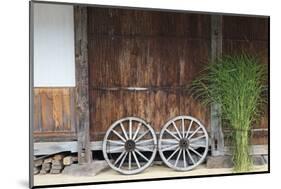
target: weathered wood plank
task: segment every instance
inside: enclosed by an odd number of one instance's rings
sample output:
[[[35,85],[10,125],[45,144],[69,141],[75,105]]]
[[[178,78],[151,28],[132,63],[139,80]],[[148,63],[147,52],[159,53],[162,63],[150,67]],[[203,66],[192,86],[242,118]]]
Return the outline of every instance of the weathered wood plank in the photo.
[[[41,155],[45,155],[54,154],[67,151],[72,152],[72,153],[77,152],[77,142],[75,141],[71,141],[73,142],[42,142],[34,143],[34,156]]]
[[[37,141],[53,140],[54,141],[62,141],[67,140],[76,135],[75,130],[75,124],[72,120],[75,116],[74,110],[71,109],[75,107],[70,106],[71,101],[70,96],[73,95],[73,88],[34,88],[34,114],[34,128],[33,132],[34,140]],[[73,122],[73,124],[69,123]]]
[[[55,130],[63,130],[63,115],[62,98],[62,94],[63,90],[61,91],[56,90],[58,89],[54,89],[53,91],[52,89],[53,95],[53,118],[55,125]]]
[[[62,120],[63,126],[65,130],[70,130],[71,128],[71,119],[66,119],[69,118],[70,118],[71,114],[71,108],[70,104],[71,104],[70,96],[68,90],[64,89],[62,93],[62,102],[63,116]]]
[[[89,43],[89,52],[90,94],[92,103],[91,112],[91,140],[101,140],[103,136],[98,136],[100,132],[105,132],[114,121],[126,116],[134,116],[141,117],[152,124],[155,130],[158,132],[168,119],[180,115],[191,115],[198,118],[207,127],[209,127],[209,118],[205,114],[210,114],[196,102],[185,92],[186,85],[192,81],[207,62],[209,54],[209,40],[204,38],[195,40],[185,39],[181,37],[177,38],[175,33],[172,38],[166,30],[165,38],[157,36],[144,36],[140,37],[133,34],[129,37],[127,32],[122,39],[123,34],[110,36],[106,35],[99,36],[90,34]],[[177,25],[181,25],[187,20],[191,21],[188,15],[184,17]],[[89,16],[89,24],[94,18],[90,14]],[[209,30],[209,25],[206,24],[204,29]],[[185,101],[185,107],[181,104]],[[164,19],[159,21],[164,22]]]
[[[43,155],[56,154],[62,152],[69,152],[74,153],[78,152],[78,148],[76,140],[71,142],[44,142],[34,143],[34,155],[36,156]],[[250,154],[253,155],[267,155],[268,153],[268,145],[252,145],[250,148]],[[90,146],[91,150],[95,151],[99,151],[102,150],[102,141],[92,141],[94,142],[90,142]],[[224,151],[225,155],[230,155],[231,151],[229,146],[224,146]]]
[[[179,86],[184,86],[189,84],[209,61],[209,57],[218,57],[226,48],[230,51],[240,50],[241,36],[228,34],[239,41],[232,41],[226,45],[222,40],[222,30],[226,29],[221,27],[219,33],[211,25],[211,15],[169,13],[126,10],[120,9],[88,8],[88,26],[89,76],[89,92],[91,104],[91,127],[90,132],[92,141],[102,140],[103,134],[114,121],[126,116],[139,116],[151,123],[155,130],[159,131],[165,122],[170,118],[179,114],[191,115],[197,118],[210,130],[211,109],[202,106],[188,95],[184,90],[175,89]],[[266,44],[266,38],[260,35],[254,45],[241,44],[241,50],[248,47],[260,49]],[[261,24],[248,24],[254,27],[250,32],[246,32],[248,36],[253,36]],[[214,143],[214,147],[222,149],[221,143]],[[221,128],[218,132],[220,137],[219,141],[223,141]],[[238,18],[240,23],[252,22],[247,17],[246,22]],[[215,45],[213,53],[210,49],[211,45]],[[217,115],[213,114],[213,124],[215,119]],[[258,145],[265,139],[259,140]],[[254,23],[261,23],[255,20]],[[267,121],[263,120],[262,125]],[[231,18],[231,22],[236,20]],[[240,31],[248,30],[245,28]]]
[[[211,104],[211,128],[210,126],[211,148],[212,156],[217,156],[224,155],[224,137],[222,129],[221,117],[221,109],[219,104]],[[212,63],[218,58],[222,55],[222,16],[220,15],[212,15],[211,18],[211,59]]]
[[[88,83],[88,63],[87,30],[87,7],[79,6],[74,6],[74,14],[75,36],[75,60],[76,82],[76,111],[78,143],[78,156],[79,164],[90,163],[92,160],[92,154],[89,146],[90,142],[89,131],[89,106]]]

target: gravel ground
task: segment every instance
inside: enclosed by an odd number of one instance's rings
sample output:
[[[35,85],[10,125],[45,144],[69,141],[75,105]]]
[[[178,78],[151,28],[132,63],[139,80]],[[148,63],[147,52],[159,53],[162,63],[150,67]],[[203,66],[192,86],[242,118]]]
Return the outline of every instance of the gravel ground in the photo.
[[[154,165],[143,172],[139,174],[127,176],[126,175],[122,175],[110,169],[105,170],[101,172],[95,176],[90,177],[80,176],[72,176],[61,174],[51,175],[53,174],[41,175],[34,175],[34,185],[37,186],[43,185],[62,184],[79,183],[96,182],[109,181],[132,180],[144,179],[155,178],[159,178],[161,174],[161,178],[170,177],[180,177],[204,175],[210,175],[221,174],[232,173],[232,169],[227,168],[213,169],[208,169],[203,165],[200,166],[191,171],[185,172],[180,172],[174,171],[162,165]],[[269,170],[267,164],[262,166],[254,166],[253,172],[259,172]]]

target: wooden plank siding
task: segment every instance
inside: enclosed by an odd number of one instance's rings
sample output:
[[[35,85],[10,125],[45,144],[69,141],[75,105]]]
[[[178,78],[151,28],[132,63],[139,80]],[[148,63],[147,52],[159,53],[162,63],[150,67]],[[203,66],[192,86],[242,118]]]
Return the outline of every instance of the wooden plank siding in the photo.
[[[42,141],[56,141],[75,140],[76,134],[75,122],[74,101],[74,88],[33,88],[34,96],[34,129],[33,131],[35,142]]]
[[[210,33],[210,16],[206,15],[159,12],[153,11],[145,11],[118,9],[88,8],[88,41],[90,99],[91,135],[91,140],[102,140],[105,132],[114,121],[126,116],[135,116],[140,117],[149,122],[158,133],[161,128],[167,121],[175,116],[182,115],[190,115],[196,117],[207,127],[209,127],[209,110],[201,106],[193,100],[187,93],[182,86],[188,85],[197,75],[204,65],[208,63],[209,53]],[[101,89],[113,88],[114,87],[146,87],[150,89],[143,91],[137,91],[119,90],[113,91]]]
[[[210,58],[211,34],[211,15],[201,14],[181,13],[154,11],[144,11],[109,8],[88,8],[88,30],[89,74],[90,116],[90,132],[92,140],[101,140],[108,127],[115,121],[126,116],[138,116],[149,122],[158,133],[166,121],[175,116],[183,114],[192,115],[198,119],[210,130],[210,111],[193,100],[181,87],[189,84],[198,74],[207,63]],[[223,41],[222,46],[223,54],[245,51],[254,54],[248,49],[254,49],[259,52],[262,62],[267,63],[267,46],[268,42],[267,35],[267,19],[232,17],[223,17]],[[253,132],[252,144],[267,144],[267,130]],[[267,112],[254,128],[267,128]],[[145,87],[149,90],[139,91],[118,90],[127,87]]]
[[[104,134],[113,122],[125,116],[136,116],[142,118],[151,124],[158,133],[163,125],[174,116],[183,115],[190,115],[199,119],[210,132],[210,108],[201,105],[189,96],[184,87],[192,81],[209,62],[211,55],[211,16],[206,14],[184,13],[131,10],[112,8],[101,8],[87,7],[88,63],[90,130],[90,137],[92,142],[103,140]],[[76,112],[77,108],[75,104],[75,88],[44,88],[34,88],[34,142],[49,141],[64,141],[77,140]],[[257,55],[263,64],[268,64],[268,19],[264,18],[223,16],[223,37],[222,48],[223,54],[246,52]],[[252,144],[267,144],[268,130],[253,132]],[[265,106],[265,113],[255,125],[254,129],[268,129],[268,110]],[[124,90],[128,87],[134,87],[147,88],[147,90],[140,91]],[[229,132],[224,128],[225,133]]]
[[[268,30],[269,18],[253,17],[229,16],[223,16],[223,53],[224,55],[228,54],[229,55],[233,54],[246,53],[253,55],[259,58],[261,64],[269,64],[268,60],[269,50],[268,46],[269,46]],[[258,121],[254,123],[253,128],[257,130],[252,133],[251,144],[267,144],[268,140],[268,130],[267,132],[268,124],[268,107],[269,106],[265,105],[263,114]]]

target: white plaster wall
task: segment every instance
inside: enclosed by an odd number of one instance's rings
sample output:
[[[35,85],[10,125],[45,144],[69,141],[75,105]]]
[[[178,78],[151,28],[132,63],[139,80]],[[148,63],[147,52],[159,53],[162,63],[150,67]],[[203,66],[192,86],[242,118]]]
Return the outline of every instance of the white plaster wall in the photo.
[[[61,87],[65,86],[68,87],[75,86],[75,65],[74,42],[74,28],[73,5],[67,5],[44,4],[36,3],[34,7],[34,87]]]

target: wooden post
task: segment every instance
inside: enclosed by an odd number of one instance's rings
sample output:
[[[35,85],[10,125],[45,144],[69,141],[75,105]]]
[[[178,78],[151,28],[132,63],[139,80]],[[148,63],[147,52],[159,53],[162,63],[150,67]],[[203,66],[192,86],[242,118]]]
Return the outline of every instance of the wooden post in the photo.
[[[90,145],[89,126],[90,128],[89,117],[89,106],[88,83],[88,60],[87,37],[87,8],[82,6],[74,6],[75,43],[75,61],[76,83],[76,91],[75,95],[76,105],[76,120],[77,126],[78,146],[77,144],[78,150],[78,160],[79,164],[84,164],[92,162],[92,155]]]
[[[212,104],[211,107],[211,134],[210,132],[211,138],[211,148],[212,156],[215,156],[224,155],[224,138],[222,130],[221,119],[221,109],[219,104]],[[211,18],[211,59],[212,63],[214,62],[216,58],[220,57],[222,54],[222,16],[220,15],[212,15]]]

